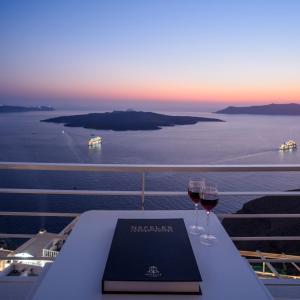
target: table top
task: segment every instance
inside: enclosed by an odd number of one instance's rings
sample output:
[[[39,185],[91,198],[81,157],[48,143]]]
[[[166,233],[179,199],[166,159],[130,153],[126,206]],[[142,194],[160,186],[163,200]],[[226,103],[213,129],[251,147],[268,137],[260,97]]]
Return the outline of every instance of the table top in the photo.
[[[33,298],[35,300],[71,299],[75,300],[124,299],[167,299],[191,299],[214,300],[219,299],[234,300],[273,299],[267,290],[249,266],[245,259],[241,257],[238,251],[215,215],[211,213],[211,231],[218,239],[217,243],[208,247],[201,244],[198,236],[189,235],[202,278],[201,288],[203,295],[193,295],[189,296],[183,295],[102,295],[101,290],[101,281],[116,223],[118,218],[183,218],[187,227],[195,221],[195,212],[185,210],[147,211],[132,211],[90,211],[82,214],[60,253],[39,286]],[[205,223],[205,212],[200,210],[200,225]]]

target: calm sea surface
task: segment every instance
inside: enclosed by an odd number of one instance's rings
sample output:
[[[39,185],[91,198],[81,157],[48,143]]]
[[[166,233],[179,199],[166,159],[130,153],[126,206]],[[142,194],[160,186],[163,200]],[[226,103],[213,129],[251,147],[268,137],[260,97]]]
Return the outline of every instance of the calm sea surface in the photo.
[[[235,116],[188,112],[171,114],[213,117],[224,119],[225,123],[199,123],[195,125],[168,127],[154,131],[139,131],[117,132],[65,127],[61,124],[43,123],[40,120],[56,116],[78,114],[82,112],[58,111],[52,112],[0,114],[0,161],[70,163],[135,164],[277,164],[285,163],[290,164],[300,163],[300,149],[292,152],[280,153],[277,149],[280,144],[289,138],[300,142],[300,117],[270,116]],[[135,174],[124,174],[79,172],[52,172],[0,171],[0,187],[73,189],[139,190],[141,186],[141,177]],[[91,209],[140,209],[140,197],[108,197],[38,196],[2,194],[0,198],[0,210],[25,211],[51,211],[80,212]],[[272,174],[268,173],[210,174],[199,175],[216,182],[220,190],[225,191],[285,190],[299,188],[300,184],[300,174],[292,173]],[[71,220],[52,218],[22,218],[0,217],[0,232],[25,232],[35,232],[42,226],[51,231],[58,231]],[[146,190],[164,190],[181,191],[186,190],[187,181],[191,174],[146,174]],[[146,202],[146,209],[187,209],[192,207],[188,197],[147,197]],[[222,197],[216,212],[234,212],[251,197]],[[104,139],[101,148],[89,149],[86,144],[92,135],[100,135]]]

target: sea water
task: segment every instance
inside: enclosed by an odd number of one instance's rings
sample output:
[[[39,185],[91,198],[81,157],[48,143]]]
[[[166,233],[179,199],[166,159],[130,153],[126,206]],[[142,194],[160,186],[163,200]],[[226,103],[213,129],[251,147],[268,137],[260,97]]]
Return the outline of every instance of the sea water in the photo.
[[[226,115],[207,113],[184,112],[180,113],[168,112],[173,115],[185,115],[220,118],[227,122],[200,122],[194,125],[175,126],[151,131],[125,131],[119,132],[65,127],[61,124],[39,122],[44,119],[57,116],[78,114],[87,112],[56,111],[46,112],[0,114],[0,161],[66,163],[134,164],[294,164],[300,162],[300,150],[280,152],[277,147],[286,140],[293,139],[300,144],[300,117],[278,116]],[[141,190],[141,175],[132,173],[128,174],[88,172],[13,171],[2,171],[0,173],[0,187],[13,188],[118,190]],[[208,173],[199,174],[171,173],[146,173],[146,190],[157,191],[187,191],[188,177],[203,177],[217,184],[220,191],[233,191],[284,190],[300,188],[300,173]],[[0,194],[0,211],[38,211],[81,212],[92,209],[141,209],[141,197],[117,196],[113,197],[105,196],[65,196],[45,195],[41,196],[6,194]],[[50,231],[58,231],[71,220],[62,218],[0,217],[0,227],[2,232],[35,232],[43,226]],[[145,209],[192,209],[193,205],[187,196],[175,197],[145,197]],[[256,196],[220,197],[216,212],[235,212],[247,201]],[[98,135],[104,138],[101,147],[90,148],[86,145],[90,138]]]

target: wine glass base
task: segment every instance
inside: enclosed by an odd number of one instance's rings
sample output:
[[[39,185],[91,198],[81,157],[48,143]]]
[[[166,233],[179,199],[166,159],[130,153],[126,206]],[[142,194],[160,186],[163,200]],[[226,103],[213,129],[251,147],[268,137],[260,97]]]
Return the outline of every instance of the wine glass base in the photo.
[[[200,226],[195,225],[191,225],[190,227],[189,225],[189,230],[190,234],[194,235],[198,235],[204,232],[204,228]]]
[[[215,244],[217,242],[217,238],[214,236],[213,235],[205,233],[200,235],[200,243],[206,246],[211,246]]]

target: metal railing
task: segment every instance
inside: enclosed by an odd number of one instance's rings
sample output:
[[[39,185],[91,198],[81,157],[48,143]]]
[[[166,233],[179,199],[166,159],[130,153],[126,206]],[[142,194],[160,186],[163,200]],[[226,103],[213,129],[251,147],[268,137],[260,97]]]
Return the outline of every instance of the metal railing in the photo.
[[[42,253],[42,257],[51,258],[56,258],[58,256],[59,252],[57,251],[52,250],[48,249],[43,249]]]
[[[145,197],[162,197],[186,196],[186,191],[150,191],[146,190],[146,174],[151,173],[167,173],[171,172],[175,173],[206,172],[264,172],[300,172],[300,164],[262,165],[157,165],[103,164],[44,163],[5,162],[0,162],[0,170],[47,171],[67,171],[100,172],[127,173],[137,173],[141,174],[141,190],[128,191],[94,190],[73,190],[51,189],[35,189],[13,188],[0,188],[0,193],[13,194],[53,195],[107,196],[141,196],[141,209],[144,209]],[[277,191],[228,191],[224,192],[220,191],[219,194],[225,196],[300,196],[300,191],[291,191],[287,192]],[[218,217],[222,218],[300,218],[300,214],[218,214]],[[33,212],[7,212],[1,211],[0,216],[33,216],[56,217],[75,217],[80,214],[74,213]],[[282,237],[273,237],[277,240]],[[239,241],[239,236],[234,238]],[[248,237],[240,237],[244,240]],[[284,240],[290,240],[286,236]],[[253,237],[249,237],[251,241]]]
[[[197,173],[212,172],[216,173],[225,172],[300,172],[300,164],[262,165],[140,165],[118,164],[81,164],[59,163],[30,163],[8,162],[0,162],[0,170],[41,171],[70,171],[93,172],[133,173],[141,174],[141,189],[132,191],[91,190],[72,190],[48,189],[0,188],[0,193],[15,194],[62,195],[103,196],[139,196],[141,199],[141,209],[145,209],[145,197],[162,197],[186,196],[186,191],[154,191],[146,190],[146,174],[153,173],[189,173],[193,172]],[[293,191],[289,192],[275,191],[220,191],[219,195],[229,196],[300,196],[300,191]],[[74,213],[33,212],[7,212],[1,211],[0,216],[6,216],[69,217],[74,218],[80,214]],[[300,214],[218,214],[219,218],[288,218],[300,218]],[[259,241],[264,240],[291,241],[300,240],[300,236],[270,236],[266,237],[258,236],[244,237],[230,237],[235,241]],[[8,234],[0,233],[0,238],[29,238],[33,235]],[[266,261],[265,257],[258,259],[250,259],[249,262]],[[281,258],[280,263],[290,260]]]
[[[27,194],[50,195],[66,195],[99,196],[141,196],[141,208],[144,209],[145,197],[149,196],[153,197],[158,196],[186,196],[186,191],[146,191],[146,179],[145,175],[148,173],[167,173],[171,172],[175,173],[200,172],[300,172],[300,164],[288,165],[290,164],[272,165],[163,165],[113,164],[88,164],[54,163],[41,163],[7,162],[0,162],[0,170],[16,170],[39,171],[77,171],[125,173],[137,173],[141,174],[141,190],[137,191],[120,191],[98,190],[79,190],[45,189],[27,189],[5,188],[0,188],[0,193]],[[222,192],[218,194],[226,196],[300,196],[300,192],[295,191],[291,192],[273,191],[232,191]]]

